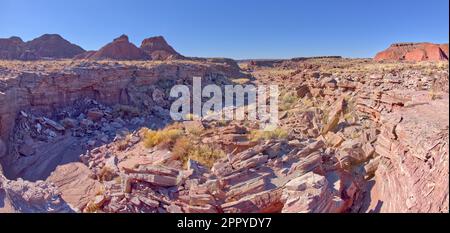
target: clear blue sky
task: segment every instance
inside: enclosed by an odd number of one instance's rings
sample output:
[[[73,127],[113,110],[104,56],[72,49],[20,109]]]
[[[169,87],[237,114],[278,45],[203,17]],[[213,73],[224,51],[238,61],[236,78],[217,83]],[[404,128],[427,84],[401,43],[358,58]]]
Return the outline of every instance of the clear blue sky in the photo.
[[[449,43],[449,0],[310,0],[306,1],[296,0],[132,0],[125,1],[108,0],[0,0],[0,37],[20,36],[23,40],[29,40],[45,33],[57,33],[88,50],[97,49],[123,33],[128,35],[131,41],[139,46],[143,38],[162,34],[170,44],[181,53],[188,56],[247,58],[286,58],[300,56],[339,55],[350,57],[370,57],[394,42],[413,42],[426,41],[440,43]]]

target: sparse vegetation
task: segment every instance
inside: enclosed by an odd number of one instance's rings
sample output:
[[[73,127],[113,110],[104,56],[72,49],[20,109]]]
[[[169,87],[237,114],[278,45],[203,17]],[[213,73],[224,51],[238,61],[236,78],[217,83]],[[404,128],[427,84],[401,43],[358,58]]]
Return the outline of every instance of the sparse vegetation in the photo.
[[[122,151],[128,148],[130,139],[131,137],[131,135],[128,135],[126,136],[122,139],[118,141],[116,145],[117,149],[117,150]]]
[[[292,91],[288,92],[287,92],[281,95],[282,97],[280,100],[279,107],[280,111],[286,111],[292,109],[298,104],[299,100],[299,99],[296,93]]]
[[[185,165],[189,159],[194,160],[207,167],[211,168],[214,163],[219,159],[225,156],[225,152],[219,148],[206,144],[195,145],[186,137],[179,137],[172,148],[172,152],[174,159],[177,159],[183,162]]]
[[[222,150],[218,148],[205,144],[200,144],[202,145],[197,145],[192,147],[186,154],[186,156],[182,157],[181,160],[185,163],[190,159],[194,160],[207,167],[211,168],[215,162],[216,161],[221,158],[225,156],[225,152]]]
[[[231,81],[235,84],[242,85],[248,84],[250,81],[250,79],[246,78],[236,78],[238,79],[234,79]]]
[[[151,147],[157,146],[164,147],[169,147],[174,143],[175,143],[176,139],[180,137],[184,134],[184,131],[180,129],[176,129],[166,128],[165,129],[157,131],[149,130],[145,133],[144,140],[144,144],[145,146],[150,148]]]
[[[171,150],[173,159],[182,161],[184,165],[190,158],[208,167],[211,167],[217,159],[225,156],[225,152],[220,148],[207,144],[199,144],[196,140],[204,130],[204,128],[196,127],[190,127],[189,133],[185,132],[182,127],[181,124],[175,123],[161,130],[156,131],[147,129],[144,135],[144,145],[147,147],[153,147],[157,146],[161,148],[166,148]]]
[[[110,181],[114,179],[117,175],[114,171],[107,167],[103,167],[100,171],[98,175],[97,175],[99,180],[102,181]]]
[[[193,146],[192,142],[186,137],[181,137],[177,139],[172,148],[172,154],[173,158],[179,160],[183,160],[186,154]]]
[[[287,139],[288,137],[288,132],[282,128],[275,128],[277,129],[269,130],[254,130],[250,131],[249,139],[252,141],[260,141],[274,139]]]

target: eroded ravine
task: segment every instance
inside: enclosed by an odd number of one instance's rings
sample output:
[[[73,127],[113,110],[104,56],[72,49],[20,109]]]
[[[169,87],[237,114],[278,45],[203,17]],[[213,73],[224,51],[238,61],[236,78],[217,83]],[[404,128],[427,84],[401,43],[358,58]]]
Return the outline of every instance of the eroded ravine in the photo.
[[[435,77],[420,73],[422,67],[400,62],[399,68],[385,73],[379,71],[376,62],[335,58],[321,58],[304,61],[283,61],[262,67],[252,64],[241,64],[242,71],[221,61],[115,62],[77,62],[68,65],[65,61],[50,63],[36,63],[26,69],[13,67],[2,71],[0,95],[0,130],[1,134],[0,151],[3,174],[0,190],[10,211],[30,212],[198,212],[440,212],[448,210],[448,83],[435,88],[437,83],[448,77],[448,72],[437,65],[428,64]],[[175,84],[191,85],[193,76],[203,77],[206,82],[221,84],[245,81],[243,71],[252,75],[256,84],[278,84],[282,92],[280,96],[280,130],[271,135],[262,134],[255,122],[192,121],[177,123],[170,122],[168,90]],[[156,143],[149,145],[147,128],[163,136],[177,131],[177,138],[163,146]],[[192,152],[185,162],[179,155],[180,148]],[[227,156],[213,157],[216,148],[224,152]],[[204,159],[205,151],[213,160]],[[188,139],[189,143],[182,144],[182,139]],[[432,181],[425,177],[434,177]]]

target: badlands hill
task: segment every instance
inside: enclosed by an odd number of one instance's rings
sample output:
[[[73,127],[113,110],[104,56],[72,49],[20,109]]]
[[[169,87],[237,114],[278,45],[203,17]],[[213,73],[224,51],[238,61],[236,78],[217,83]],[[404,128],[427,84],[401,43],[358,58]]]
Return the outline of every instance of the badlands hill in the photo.
[[[0,59],[9,60],[39,60],[66,59],[71,58],[76,59],[109,60],[159,60],[180,59],[184,58],[170,46],[162,36],[159,36],[147,38],[142,41],[141,47],[138,47],[129,41],[128,36],[122,35],[101,48],[97,51],[85,51],[80,46],[70,43],[59,35],[53,34],[47,34],[28,42],[24,42],[21,38],[15,37],[0,39]]]
[[[40,37],[30,41],[24,42],[21,38],[17,37],[13,37],[6,39],[0,39],[0,59],[17,60],[27,60],[50,59],[72,58],[77,55],[86,52],[79,46],[71,43],[63,38],[59,35],[55,34],[45,34]]]

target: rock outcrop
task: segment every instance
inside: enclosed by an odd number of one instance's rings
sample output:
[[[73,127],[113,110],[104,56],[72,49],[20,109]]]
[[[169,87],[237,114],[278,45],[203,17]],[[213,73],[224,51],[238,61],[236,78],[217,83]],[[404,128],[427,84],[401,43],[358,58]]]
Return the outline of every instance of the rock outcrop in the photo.
[[[411,100],[407,102],[405,107],[391,113],[382,115],[382,122],[381,133],[378,137],[376,148],[376,152],[380,155],[378,168],[375,174],[375,185],[371,193],[372,205],[372,210],[383,212],[449,212],[449,137],[448,133],[449,127],[449,99],[447,95],[435,100],[430,100],[428,93],[411,93]]]
[[[94,199],[96,195],[102,191],[102,187],[100,183],[92,178],[93,176],[91,171],[84,164],[80,163],[71,163],[59,166],[48,178],[47,181],[54,184],[58,189],[61,193],[62,198],[74,209],[80,211],[84,209],[89,202]]]
[[[154,37],[148,38],[143,40],[141,45],[140,48],[144,51],[150,56],[152,60],[162,60],[175,59],[179,59],[183,57],[170,46],[162,36],[156,36],[158,37]]]
[[[387,49],[377,54],[374,59],[377,61],[386,60],[394,60],[417,61],[444,61],[448,60],[448,44],[443,44],[421,43],[397,43],[392,45]]]
[[[101,59],[124,60],[148,60],[149,56],[143,51],[134,45],[135,44],[130,43],[128,38],[126,35],[122,35],[103,47],[98,51],[88,57],[94,59]]]
[[[50,183],[42,181],[34,182],[25,181],[20,179],[14,181],[8,180],[0,173],[0,204],[0,213],[69,213],[74,211],[61,197],[57,188]]]

